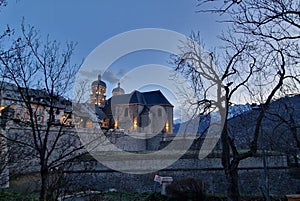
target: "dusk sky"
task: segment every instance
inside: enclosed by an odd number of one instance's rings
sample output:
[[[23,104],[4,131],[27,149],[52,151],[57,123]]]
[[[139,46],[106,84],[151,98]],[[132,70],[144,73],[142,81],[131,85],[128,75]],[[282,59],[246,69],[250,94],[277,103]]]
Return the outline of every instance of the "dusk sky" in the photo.
[[[86,1],[62,0],[49,0],[45,1],[35,0],[10,0],[7,6],[1,9],[0,14],[0,24],[1,30],[5,30],[7,25],[15,29],[19,29],[23,16],[26,24],[34,25],[43,37],[49,34],[51,39],[54,39],[64,44],[65,41],[73,41],[78,43],[73,59],[74,62],[79,63],[84,59],[100,44],[114,36],[131,30],[145,28],[160,28],[175,31],[185,35],[190,35],[192,31],[196,32],[199,31],[205,44],[205,49],[210,50],[221,43],[216,37],[224,30],[225,26],[217,22],[213,15],[209,13],[197,13],[197,0],[147,0],[143,1],[139,0],[90,0]],[[168,66],[169,54],[157,51],[142,51],[130,54],[119,59],[111,65],[103,78],[106,82],[108,86],[108,96],[110,96],[110,91],[117,85],[117,81],[129,71],[139,66],[153,63]],[[90,79],[97,79],[96,74]],[[143,88],[149,90],[151,86]],[[136,79],[142,79],[141,76]],[[154,85],[152,89],[156,89]]]

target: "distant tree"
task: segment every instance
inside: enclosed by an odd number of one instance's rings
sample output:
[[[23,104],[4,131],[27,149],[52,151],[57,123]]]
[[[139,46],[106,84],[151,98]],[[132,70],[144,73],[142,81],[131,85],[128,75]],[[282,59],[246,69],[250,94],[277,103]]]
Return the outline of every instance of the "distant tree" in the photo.
[[[277,151],[286,154],[288,158],[289,165],[296,167],[300,166],[300,119],[300,115],[297,113],[300,109],[300,104],[298,103],[300,99],[299,95],[297,96],[287,97],[280,99],[273,103],[271,108],[266,114],[266,121],[269,123],[265,123],[263,131],[265,131],[264,139],[267,145],[267,149]]]
[[[299,65],[299,22],[299,4],[291,0],[278,1],[244,0],[239,1],[226,1],[220,8],[201,10],[204,12],[220,13],[230,18],[223,21],[230,24],[229,30],[220,37],[225,43],[220,59],[211,52],[209,60],[207,55],[204,51],[197,48],[201,44],[199,37],[191,36],[192,40],[183,45],[181,54],[177,55],[175,62],[177,71],[182,73],[191,80],[193,89],[196,94],[197,98],[195,102],[190,101],[191,104],[195,106],[195,111],[202,111],[197,108],[214,108],[214,103],[207,95],[209,90],[215,86],[215,90],[220,91],[217,102],[222,105],[219,109],[224,111],[222,119],[224,126],[221,136],[222,152],[222,161],[227,181],[227,199],[236,201],[240,199],[238,180],[238,167],[241,160],[254,156],[258,149],[258,141],[263,120],[270,105],[272,99],[279,96],[282,91],[292,94],[299,88],[299,68],[295,67]],[[261,110],[256,119],[256,124],[252,134],[251,141],[246,152],[239,152],[236,146],[234,139],[228,132],[227,125],[228,106],[233,102],[241,100],[240,94],[244,94],[242,98],[247,101],[255,101],[261,105]],[[217,0],[200,0],[199,6],[210,3],[214,3],[218,6]]]
[[[55,115],[62,112],[58,110],[58,105],[67,106],[64,97],[72,87],[79,65],[72,65],[71,60],[75,45],[74,43],[67,43],[65,49],[61,49],[60,44],[55,41],[51,41],[48,37],[43,41],[35,29],[29,26],[27,30],[22,24],[22,35],[15,39],[11,37],[5,36],[0,40],[5,40],[6,45],[0,47],[1,78],[6,81],[14,84],[20,99],[27,114],[27,126],[20,122],[20,128],[25,130],[29,128],[31,132],[25,132],[18,136],[5,136],[8,141],[30,150],[32,158],[36,158],[40,167],[39,171],[41,178],[40,200],[47,200],[47,196],[49,185],[49,176],[52,170],[56,169],[66,161],[79,154],[83,147],[79,142],[76,132],[55,121]],[[37,108],[42,106],[43,116],[45,120],[43,123],[39,120],[41,115]]]

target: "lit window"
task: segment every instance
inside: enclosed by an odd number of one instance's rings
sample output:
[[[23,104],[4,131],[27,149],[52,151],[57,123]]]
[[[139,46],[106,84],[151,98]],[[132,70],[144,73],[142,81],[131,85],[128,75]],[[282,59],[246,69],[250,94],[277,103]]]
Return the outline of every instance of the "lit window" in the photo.
[[[136,130],[137,126],[137,122],[138,124],[136,116],[133,121],[133,129]]]
[[[92,128],[93,126],[93,122],[91,120],[87,120],[86,124],[86,128]]]
[[[65,121],[67,117],[68,116],[63,115],[60,119],[61,124],[66,124],[66,121]]]
[[[114,124],[114,129],[117,129],[118,127],[118,121],[116,120]]]
[[[169,121],[167,119],[165,126],[166,133],[169,133]]]

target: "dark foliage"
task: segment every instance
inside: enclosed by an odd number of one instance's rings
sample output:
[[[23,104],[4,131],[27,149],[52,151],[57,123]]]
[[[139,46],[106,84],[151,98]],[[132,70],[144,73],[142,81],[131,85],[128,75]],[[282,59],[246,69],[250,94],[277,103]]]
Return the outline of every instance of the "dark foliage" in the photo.
[[[175,181],[171,184],[167,186],[166,190],[168,195],[169,195],[171,200],[178,201],[186,201],[184,200],[198,201],[205,200],[205,196],[202,182],[198,180],[191,178],[187,178],[181,180]]]

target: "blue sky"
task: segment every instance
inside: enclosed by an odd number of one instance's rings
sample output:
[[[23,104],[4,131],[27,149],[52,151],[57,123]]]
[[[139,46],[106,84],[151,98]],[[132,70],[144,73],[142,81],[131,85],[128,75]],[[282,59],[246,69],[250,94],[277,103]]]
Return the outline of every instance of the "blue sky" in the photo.
[[[51,38],[61,42],[62,44],[66,41],[74,41],[78,43],[74,56],[74,62],[79,63],[89,55],[92,50],[105,41],[118,34],[135,29],[146,28],[160,28],[167,29],[188,35],[193,31],[199,31],[205,44],[206,49],[210,50],[220,43],[217,37],[225,27],[221,24],[216,22],[214,16],[208,13],[197,13],[197,0],[89,0],[85,1],[73,0],[9,0],[8,5],[0,11],[0,30],[4,30],[8,24],[11,28],[19,29],[23,16],[25,19],[25,23],[35,26],[43,36],[49,34]],[[120,59],[113,63],[109,70],[110,76],[105,76],[108,87],[108,95],[109,97],[111,89],[116,86],[116,81],[127,71],[138,66],[150,63],[156,63],[164,65],[168,65],[169,55],[162,52],[144,51],[130,54]],[[145,88],[149,91],[149,86]]]

